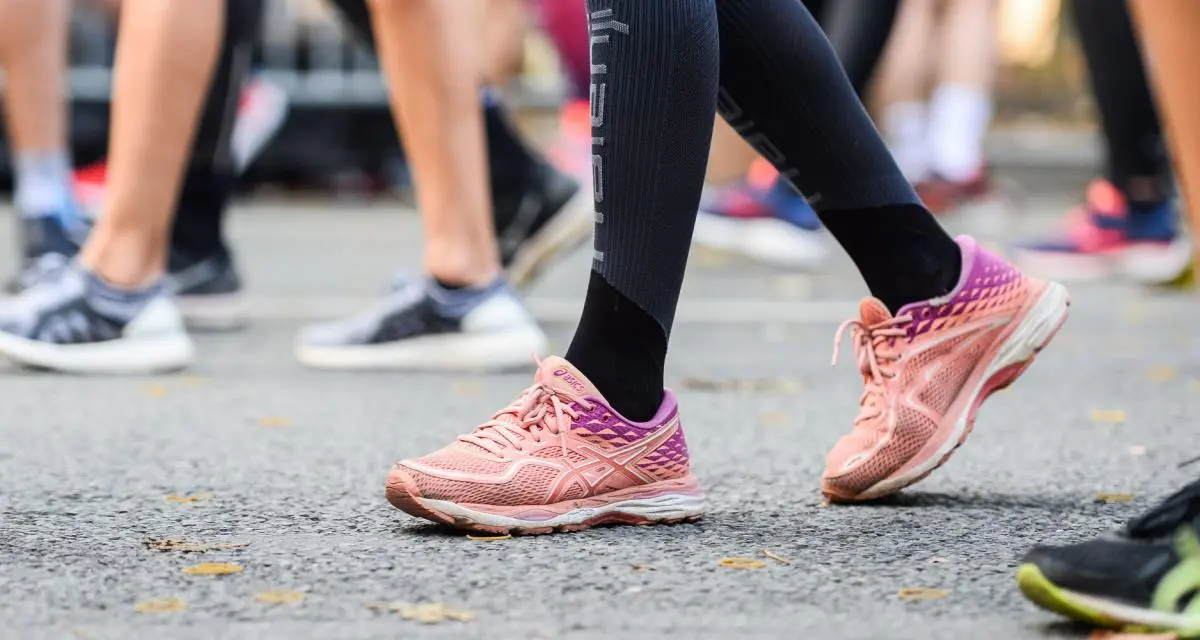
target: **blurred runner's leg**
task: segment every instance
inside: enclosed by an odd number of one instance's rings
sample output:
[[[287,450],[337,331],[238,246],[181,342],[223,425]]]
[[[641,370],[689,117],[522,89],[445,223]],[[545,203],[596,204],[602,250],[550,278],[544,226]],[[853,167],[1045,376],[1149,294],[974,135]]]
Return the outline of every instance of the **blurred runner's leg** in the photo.
[[[485,0],[448,3],[437,0],[376,0],[369,3],[382,68],[386,75],[392,109],[413,174],[426,239],[425,278],[400,284],[382,303],[346,321],[308,327],[301,333],[295,350],[300,361],[310,366],[339,369],[367,368],[469,370],[512,367],[526,362],[530,354],[545,349],[545,336],[505,281],[493,226],[485,149],[485,123],[477,97],[484,73],[481,42]]]
[[[20,278],[9,288],[13,290],[61,267],[76,253],[86,231],[86,224],[73,197],[71,186],[71,160],[68,143],[66,80],[67,35],[70,6],[69,0],[0,0],[0,65],[5,81],[3,96],[5,118],[15,174],[15,206],[19,216],[22,261]]]
[[[1050,237],[1019,243],[1013,252],[1017,263],[1035,273],[1063,280],[1093,280],[1118,276],[1145,283],[1168,283],[1191,267],[1191,244],[1179,228],[1172,190],[1173,177],[1159,118],[1148,83],[1141,49],[1136,39],[1126,0],[1075,0],[1074,13],[1101,125],[1107,165],[1105,177],[1096,179],[1087,189],[1085,202],[1068,213],[1060,230]]]
[[[123,3],[117,50],[110,147],[111,183],[105,211],[79,255],[79,260],[50,279],[42,281],[0,307],[0,352],[19,363],[76,373],[138,373],[176,369],[190,364],[193,350],[180,313],[163,283],[173,213],[204,100],[217,61],[223,25],[240,23],[234,16],[249,5],[239,0],[194,0],[184,3],[155,0],[127,0]]]

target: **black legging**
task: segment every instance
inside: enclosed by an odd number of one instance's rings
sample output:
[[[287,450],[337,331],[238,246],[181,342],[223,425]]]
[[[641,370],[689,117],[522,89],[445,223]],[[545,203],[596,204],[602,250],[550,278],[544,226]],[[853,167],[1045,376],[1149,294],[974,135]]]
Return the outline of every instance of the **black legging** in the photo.
[[[1107,178],[1123,193],[1132,200],[1140,199],[1153,204],[1165,200],[1172,169],[1166,157],[1163,135],[1154,101],[1149,86],[1140,50],[1125,0],[1074,0],[1074,13],[1103,130],[1107,159]]]
[[[856,93],[863,99],[868,85],[878,65],[893,28],[900,0],[802,0],[827,35]]]
[[[198,127],[189,163],[177,207],[172,237],[172,252],[181,252],[193,258],[203,258],[222,250],[223,217],[235,184],[236,176],[230,145],[241,89],[250,69],[252,51],[260,32],[264,8],[264,0],[226,0],[226,21],[219,60]]]

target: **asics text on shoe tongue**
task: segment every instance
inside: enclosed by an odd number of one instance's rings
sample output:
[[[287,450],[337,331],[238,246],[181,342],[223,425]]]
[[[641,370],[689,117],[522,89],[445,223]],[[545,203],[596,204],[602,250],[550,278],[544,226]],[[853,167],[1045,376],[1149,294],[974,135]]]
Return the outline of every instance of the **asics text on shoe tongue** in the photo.
[[[551,356],[541,362],[536,376],[535,381],[570,397],[584,398],[588,396],[603,400],[603,397],[594,385],[576,368],[563,358],[556,356]]]
[[[529,445],[539,445],[549,438],[560,437],[569,431],[574,420],[580,417],[582,411],[590,410],[591,404],[584,397],[603,400],[596,388],[574,367],[563,358],[552,357],[539,363],[539,369],[534,382],[518,399],[470,434],[459,437],[460,442],[477,447],[497,457],[504,458],[510,452],[521,452]],[[564,453],[567,446],[563,440]]]

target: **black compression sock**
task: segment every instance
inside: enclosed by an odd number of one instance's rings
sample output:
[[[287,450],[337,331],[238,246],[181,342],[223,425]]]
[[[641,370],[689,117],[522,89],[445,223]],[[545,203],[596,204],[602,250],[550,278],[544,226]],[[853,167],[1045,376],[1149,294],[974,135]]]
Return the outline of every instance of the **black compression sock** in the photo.
[[[872,292],[894,311],[908,303],[924,300],[949,292],[957,282],[961,266],[961,250],[925,208],[895,164],[844,73],[830,45],[802,4],[793,0],[716,0],[720,33],[721,81],[720,114],[774,164],[784,178],[809,198],[824,223],[855,262]]]
[[[663,372],[667,349],[667,338],[658,322],[645,311],[606,282],[601,275],[592,271],[585,304],[579,326],[565,357],[595,385],[614,409],[627,419],[639,422],[649,420],[657,413],[663,398]]]
[[[958,244],[948,236],[933,216],[922,206],[909,204],[850,211],[823,212],[818,216],[855,262],[873,296],[880,299],[894,315],[907,304],[941,296],[952,291],[959,280],[962,268],[962,255]]]

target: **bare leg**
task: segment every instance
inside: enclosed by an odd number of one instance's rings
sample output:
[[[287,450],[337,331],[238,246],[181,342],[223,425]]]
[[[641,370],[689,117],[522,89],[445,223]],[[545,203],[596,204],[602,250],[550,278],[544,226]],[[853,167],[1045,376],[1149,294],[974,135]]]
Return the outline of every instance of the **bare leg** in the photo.
[[[426,234],[426,266],[430,274],[445,284],[481,286],[496,279],[501,269],[492,223],[482,115],[477,95],[482,81],[480,39],[470,35],[483,33],[484,6],[481,0],[372,0],[370,4],[381,64],[386,73],[394,115],[418,186],[418,199]]]
[[[955,182],[964,182],[978,176],[983,164],[983,145],[992,114],[992,92],[997,66],[996,43],[996,3],[992,0],[947,0],[939,25],[938,83],[930,100],[928,143],[932,170],[939,176]]]
[[[482,67],[487,83],[494,86],[503,86],[514,76],[520,72],[524,59],[524,38],[529,26],[525,0],[487,0],[485,10],[486,20],[485,45],[482,49]]]
[[[69,4],[68,0],[0,0],[0,66],[4,73],[4,108],[9,139],[17,171],[16,207],[27,215],[42,215],[59,212],[66,207],[70,192],[70,164],[68,152],[65,79]]]
[[[68,13],[69,9],[67,0],[1,0],[0,5],[0,63],[3,67],[5,80],[4,103],[10,140],[15,151],[58,151],[66,147],[65,82]]]
[[[190,0],[186,2],[164,2],[160,0],[125,0],[122,9],[122,22],[118,40],[109,161],[109,191],[106,210],[82,251],[81,262],[107,281],[120,285],[139,285],[156,279],[164,269],[171,221],[198,118],[218,55],[225,11],[224,0]]]
[[[1189,0],[1133,0],[1130,4],[1141,35],[1146,56],[1151,62],[1147,65],[1165,122],[1174,163],[1191,216],[1192,230],[1200,229],[1200,115],[1200,83],[1196,82],[1196,62],[1200,57],[1200,42],[1195,35],[1195,26],[1200,23],[1200,4]]]
[[[936,8],[935,0],[904,0],[900,7],[895,28],[888,43],[876,89],[877,98],[883,106],[881,127],[901,170],[910,181],[917,181],[927,178],[929,169],[926,139],[927,125],[927,111],[925,99],[933,68],[932,54],[937,49],[930,44],[935,40]]]

